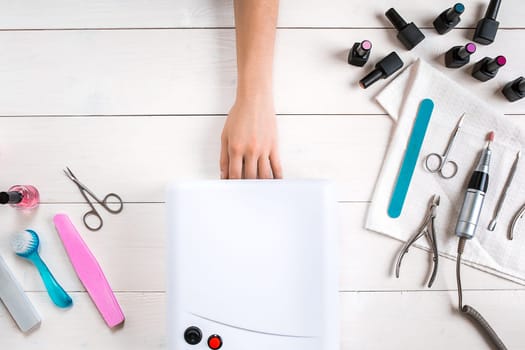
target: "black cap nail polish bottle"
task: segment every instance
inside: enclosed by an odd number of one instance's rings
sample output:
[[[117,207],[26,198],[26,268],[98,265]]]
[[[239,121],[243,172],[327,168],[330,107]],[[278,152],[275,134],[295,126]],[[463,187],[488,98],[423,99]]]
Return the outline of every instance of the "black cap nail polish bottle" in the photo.
[[[413,22],[407,23],[394,8],[390,8],[385,14],[386,16],[398,31],[397,37],[403,44],[409,51],[422,41],[425,37],[419,29]]]
[[[514,102],[524,98],[525,96],[525,79],[524,77],[520,77],[512,81],[505,85],[504,89],[502,91],[504,95],[510,102]]]
[[[471,55],[476,52],[476,45],[473,43],[469,43],[464,46],[455,46],[450,49],[445,55],[445,63],[446,67],[451,68],[459,68],[469,63]]]
[[[501,4],[501,0],[491,0],[488,7],[484,18],[479,21],[476,28],[473,39],[476,42],[485,45],[491,44],[495,39],[499,25],[499,23],[496,19]]]
[[[388,77],[403,67],[403,62],[398,55],[394,52],[392,52],[376,64],[375,69],[362,79],[359,83],[361,88],[365,89],[380,79],[384,79]]]
[[[456,3],[454,6],[448,9],[443,12],[434,20],[433,25],[436,30],[439,34],[444,34],[448,32],[452,29],[457,26],[461,20],[460,15],[465,11],[465,6],[461,3]]]
[[[476,63],[473,68],[472,76],[477,79],[484,82],[494,78],[497,74],[498,70],[506,64],[506,60],[505,56],[500,55],[495,58],[486,57]]]
[[[357,42],[355,43],[349,53],[348,60],[348,64],[361,67],[366,64],[370,56],[371,49],[373,44],[368,40],[363,40],[361,43]]]

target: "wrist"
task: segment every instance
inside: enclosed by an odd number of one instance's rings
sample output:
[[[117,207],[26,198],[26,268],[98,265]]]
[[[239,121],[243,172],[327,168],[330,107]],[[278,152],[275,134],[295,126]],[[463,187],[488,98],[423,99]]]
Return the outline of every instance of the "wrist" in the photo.
[[[239,83],[237,87],[236,98],[237,101],[249,101],[250,103],[263,104],[271,104],[273,107],[273,88],[271,83],[259,84],[260,83],[248,84],[243,84]]]
[[[272,67],[262,67],[259,69],[249,69],[240,67],[238,70],[237,91],[238,95],[248,95],[252,94],[263,95],[271,95],[273,87]],[[254,64],[261,64],[258,62]]]

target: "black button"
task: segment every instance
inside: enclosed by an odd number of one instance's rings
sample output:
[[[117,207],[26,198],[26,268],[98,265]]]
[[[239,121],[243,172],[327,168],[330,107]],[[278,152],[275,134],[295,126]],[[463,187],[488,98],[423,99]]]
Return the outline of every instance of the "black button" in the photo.
[[[192,327],[187,328],[184,334],[184,338],[187,343],[191,345],[195,345],[200,343],[202,339],[202,333],[200,329],[196,327],[192,326]]]

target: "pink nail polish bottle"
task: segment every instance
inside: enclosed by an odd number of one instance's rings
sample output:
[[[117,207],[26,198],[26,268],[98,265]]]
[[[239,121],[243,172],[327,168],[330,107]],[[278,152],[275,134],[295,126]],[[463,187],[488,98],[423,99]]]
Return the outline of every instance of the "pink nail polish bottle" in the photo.
[[[38,206],[39,202],[39,194],[38,189],[31,185],[14,185],[6,192],[0,192],[0,204],[9,204],[13,207],[19,209],[32,209]]]

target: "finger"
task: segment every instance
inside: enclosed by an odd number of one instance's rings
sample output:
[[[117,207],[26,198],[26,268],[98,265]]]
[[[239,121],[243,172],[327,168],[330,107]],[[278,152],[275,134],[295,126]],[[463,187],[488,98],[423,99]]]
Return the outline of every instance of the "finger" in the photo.
[[[266,156],[259,158],[258,163],[258,178],[263,179],[271,179],[272,177],[272,172],[269,158]]]
[[[274,150],[270,154],[269,161],[270,159],[271,168],[273,173],[273,177],[276,179],[282,179],[283,175],[281,166],[280,159],[278,152]]]
[[[222,179],[226,179],[228,178],[229,166],[228,145],[227,141],[222,141],[221,143],[220,164],[220,178]]]
[[[246,179],[256,179],[257,177],[257,158],[253,156],[250,156],[245,158],[244,163],[244,175]]]
[[[229,163],[228,178],[231,179],[240,179],[242,174],[242,160],[243,162],[242,156],[241,156],[236,153],[229,152]]]

